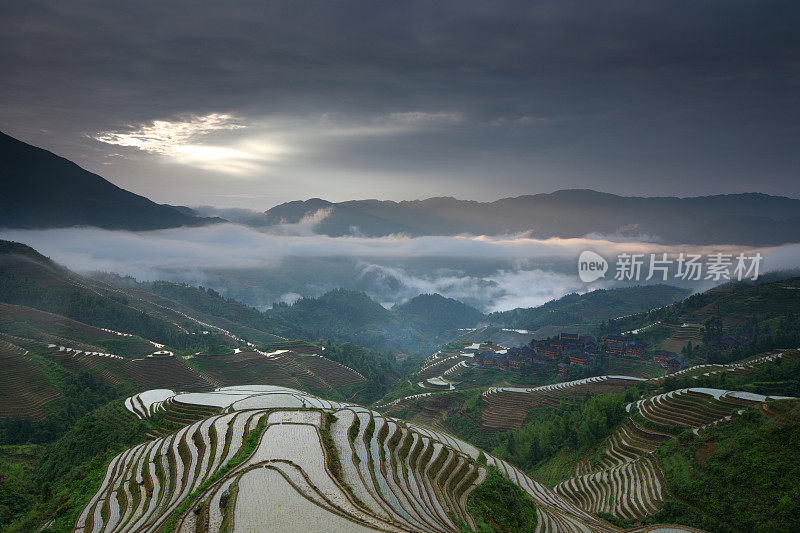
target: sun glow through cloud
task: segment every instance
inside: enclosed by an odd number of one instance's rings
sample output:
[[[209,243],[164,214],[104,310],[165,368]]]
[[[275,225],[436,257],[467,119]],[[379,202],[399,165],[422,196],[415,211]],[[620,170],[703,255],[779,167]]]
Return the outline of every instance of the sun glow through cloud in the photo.
[[[358,120],[331,113],[305,117],[285,117],[275,116],[250,118],[246,120],[224,113],[211,113],[204,115],[185,116],[174,120],[155,120],[148,123],[129,126],[128,130],[101,132],[88,137],[103,143],[140,150],[160,157],[167,161],[210,171],[251,177],[269,169],[269,165],[283,161],[289,156],[320,154],[339,147],[344,143],[411,134],[419,131],[460,125],[465,119],[462,113],[455,111],[407,111],[364,117]]]
[[[165,120],[154,120],[148,125],[142,125],[127,132],[102,132],[90,137],[104,143],[127,147],[133,147],[153,153],[169,154],[177,147],[213,131],[240,129],[246,127],[241,124],[231,115],[219,113],[212,113],[204,116],[196,116],[182,120],[169,121]]]
[[[286,149],[276,144],[265,141],[258,143],[249,142],[246,149],[239,148],[234,145],[226,146],[200,143],[201,139],[212,133],[245,129],[245,125],[232,115],[221,113],[212,113],[202,116],[195,116],[178,120],[155,120],[148,124],[141,125],[126,132],[116,131],[99,133],[90,137],[98,141],[118,146],[135,148],[149,153],[161,155],[175,162],[208,170],[233,174],[245,174],[255,171],[261,163],[273,160]]]

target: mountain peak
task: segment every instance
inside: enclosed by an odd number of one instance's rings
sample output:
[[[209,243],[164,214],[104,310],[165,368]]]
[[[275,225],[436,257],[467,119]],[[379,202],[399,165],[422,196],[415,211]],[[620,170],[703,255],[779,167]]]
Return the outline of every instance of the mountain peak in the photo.
[[[213,221],[188,214],[172,207],[157,204],[148,199],[118,187],[103,178],[80,167],[75,163],[46,150],[28,144],[0,132],[0,158],[5,164],[0,176],[4,186],[0,201],[0,227],[15,228],[42,228],[84,226],[92,226],[108,229],[148,230],[172,227],[202,225]]]

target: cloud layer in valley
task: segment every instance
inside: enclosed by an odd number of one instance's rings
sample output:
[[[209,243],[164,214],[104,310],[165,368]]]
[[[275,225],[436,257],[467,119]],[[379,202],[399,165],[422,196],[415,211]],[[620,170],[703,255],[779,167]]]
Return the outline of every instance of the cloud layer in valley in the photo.
[[[568,293],[615,285],[611,276],[587,286],[576,275],[576,259],[583,250],[593,250],[612,260],[618,253],[740,252],[736,247],[679,248],[638,242],[618,242],[598,238],[537,240],[522,236],[492,237],[479,236],[419,237],[394,236],[379,238],[345,237],[334,238],[310,233],[314,220],[304,224],[280,226],[266,232],[236,224],[220,224],[197,228],[178,228],[147,232],[110,231],[93,228],[37,230],[1,230],[0,238],[27,243],[52,259],[76,271],[109,271],[146,280],[166,279],[213,286],[253,305],[267,305],[273,301],[296,299],[297,294],[312,296],[339,286],[363,290],[387,306],[422,293],[435,292],[470,303],[485,311],[535,306]],[[791,268],[800,263],[800,244],[764,249],[763,271]],[[709,281],[695,288],[709,287]]]

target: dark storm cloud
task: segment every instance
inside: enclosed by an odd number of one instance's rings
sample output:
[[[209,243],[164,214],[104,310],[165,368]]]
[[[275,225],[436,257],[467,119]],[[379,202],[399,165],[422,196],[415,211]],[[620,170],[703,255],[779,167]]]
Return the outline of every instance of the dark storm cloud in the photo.
[[[747,1],[623,2],[98,2],[5,2],[0,7],[0,129],[69,157],[123,186],[169,202],[264,207],[285,199],[325,196],[337,200],[354,197],[409,198],[445,194],[469,198],[490,198],[571,187],[588,187],[620,193],[686,195],[753,190],[798,196],[800,63],[800,8],[796,2]],[[101,142],[89,136],[147,131],[153,120],[165,120],[167,134],[212,114],[223,114],[244,128],[189,131],[178,153],[171,149],[142,150],[127,144]]]

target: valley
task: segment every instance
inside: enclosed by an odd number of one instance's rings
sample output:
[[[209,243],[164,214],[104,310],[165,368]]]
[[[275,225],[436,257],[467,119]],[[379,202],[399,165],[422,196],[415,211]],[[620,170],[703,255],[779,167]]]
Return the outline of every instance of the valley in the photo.
[[[74,274],[23,245],[3,243],[0,314],[0,414],[1,462],[15,475],[0,482],[1,503],[18,491],[25,507],[0,504],[8,532],[44,526],[51,531],[245,531],[268,519],[283,531],[304,530],[324,520],[334,530],[423,531],[516,530],[575,531],[654,530],[665,522],[676,531],[734,531],[752,526],[753,515],[738,515],[735,523],[725,518],[724,502],[691,492],[695,478],[719,475],[704,469],[724,448],[734,462],[744,449],[726,448],[734,427],[795,427],[800,384],[800,339],[796,339],[797,278],[756,285],[732,284],[643,312],[602,320],[584,310],[618,309],[593,300],[637,303],[648,295],[626,289],[585,298],[572,296],[554,304],[576,316],[594,317],[591,336],[564,331],[536,341],[519,317],[501,326],[473,324],[486,318],[468,306],[436,296],[420,298],[394,313],[346,291],[272,313],[256,311],[203,288]],[[414,331],[440,347],[423,359],[362,348],[348,328],[388,326]],[[661,352],[678,354],[682,369],[659,365]],[[516,495],[503,510],[492,508],[499,492]],[[66,466],[52,467],[65,452],[74,457]],[[330,324],[333,339],[309,324]],[[765,458],[778,451],[761,442]],[[509,316],[536,316],[530,309]],[[756,490],[763,477],[748,480]]]

